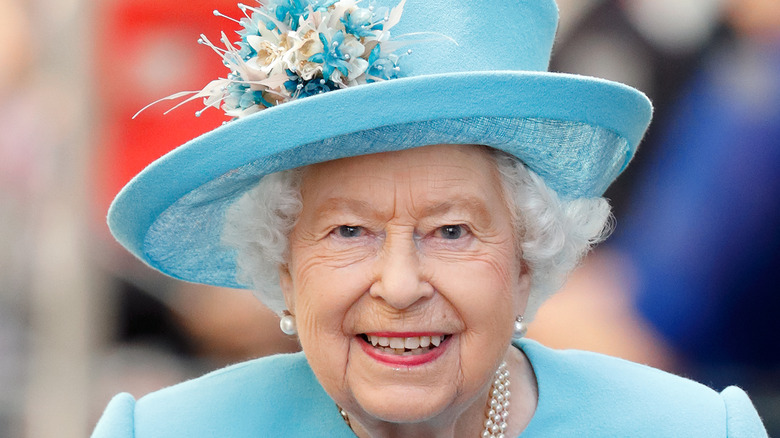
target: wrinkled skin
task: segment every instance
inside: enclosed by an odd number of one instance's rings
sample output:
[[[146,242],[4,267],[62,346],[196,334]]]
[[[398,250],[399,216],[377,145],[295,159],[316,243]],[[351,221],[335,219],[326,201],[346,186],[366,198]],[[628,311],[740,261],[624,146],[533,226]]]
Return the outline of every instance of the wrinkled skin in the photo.
[[[528,361],[510,344],[514,318],[523,313],[529,288],[529,276],[521,262],[512,219],[492,156],[484,147],[437,145],[408,150],[348,158],[314,165],[305,170],[302,185],[303,210],[291,234],[289,264],[281,269],[281,282],[290,311],[295,315],[301,345],[315,374],[329,395],[348,412],[353,429],[361,436],[480,436],[493,371],[506,359],[513,374],[513,421],[509,430],[520,431],[533,412],[536,400],[535,383]],[[446,334],[449,338],[436,359],[413,366],[392,365],[377,360],[365,351],[367,345],[360,334],[377,332]]]

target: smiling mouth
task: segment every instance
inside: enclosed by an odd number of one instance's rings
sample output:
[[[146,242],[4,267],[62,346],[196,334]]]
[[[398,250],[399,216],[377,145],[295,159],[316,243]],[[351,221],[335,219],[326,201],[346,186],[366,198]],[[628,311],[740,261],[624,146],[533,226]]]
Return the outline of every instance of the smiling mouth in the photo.
[[[360,334],[358,337],[376,349],[384,353],[405,356],[409,356],[425,354],[437,348],[451,336],[449,335],[415,336],[416,337],[386,337],[367,334]]]

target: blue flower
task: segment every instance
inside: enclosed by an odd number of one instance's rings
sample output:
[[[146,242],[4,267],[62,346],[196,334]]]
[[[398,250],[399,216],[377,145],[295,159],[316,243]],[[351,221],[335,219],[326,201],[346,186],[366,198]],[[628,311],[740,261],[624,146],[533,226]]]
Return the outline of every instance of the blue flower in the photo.
[[[327,9],[339,0],[275,0],[276,5],[272,9],[275,14],[276,19],[289,25],[291,30],[298,30],[300,18],[307,19],[310,11],[319,11]]]
[[[289,80],[284,83],[284,86],[287,91],[292,93],[299,89],[303,88],[306,81],[293,71],[287,68],[286,72],[288,76]]]
[[[375,20],[372,12],[367,9],[359,8],[351,12],[346,12],[343,18],[340,19],[345,28],[346,32],[359,38],[366,37],[370,37],[374,36],[373,30],[382,30],[383,28],[382,20]]]
[[[240,49],[239,53],[242,59],[246,60],[256,55],[256,52],[247,41],[247,36],[259,36],[260,34],[258,27],[258,19],[257,14],[253,14],[251,19],[246,17],[241,19],[240,23],[244,28],[236,32],[242,39],[238,42]]]
[[[303,98],[311,96],[328,92],[340,88],[333,82],[328,80],[322,79],[314,79],[307,82],[301,90],[298,96],[299,98]]]
[[[262,91],[251,89],[246,83],[240,82],[233,82],[227,87],[225,101],[230,107],[242,110],[245,110],[255,105],[259,105],[267,108],[275,105],[265,99]],[[241,80],[236,76],[231,74],[231,78],[235,80]]]
[[[290,78],[284,85],[287,91],[290,92],[293,98],[303,98],[335,90],[340,88],[337,84],[332,81],[320,78],[316,78],[309,80],[305,80],[290,70],[287,70],[288,77]]]
[[[389,57],[381,57],[380,54],[381,50],[379,45],[376,45],[369,55],[367,75],[370,76],[387,80],[393,79],[397,78],[400,68],[398,65],[398,56],[392,55]]]
[[[323,64],[323,78],[330,78],[336,69],[346,78],[349,74],[349,62],[350,58],[348,54],[342,53],[341,46],[344,41],[345,35],[343,31],[339,30],[333,37],[333,41],[329,42],[324,34],[318,34],[324,48],[323,52],[311,56],[308,61]]]
[[[251,18],[244,17],[240,19],[239,23],[243,28],[236,32],[244,41],[248,35],[260,35],[258,24],[260,18],[257,13],[253,13]]]
[[[289,24],[292,30],[297,30],[300,17],[308,18],[308,1],[304,0],[280,0],[273,10],[278,21],[284,22]]]

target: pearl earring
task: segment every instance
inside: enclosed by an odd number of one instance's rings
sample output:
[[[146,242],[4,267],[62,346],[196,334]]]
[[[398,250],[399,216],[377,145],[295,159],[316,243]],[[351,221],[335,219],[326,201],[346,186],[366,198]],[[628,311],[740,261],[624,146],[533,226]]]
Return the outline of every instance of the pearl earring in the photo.
[[[513,338],[518,339],[522,338],[526,335],[527,331],[527,326],[523,321],[524,319],[522,315],[518,315],[514,323]]]
[[[282,332],[288,335],[293,335],[297,334],[297,331],[295,318],[290,312],[285,310],[280,320],[280,328]]]

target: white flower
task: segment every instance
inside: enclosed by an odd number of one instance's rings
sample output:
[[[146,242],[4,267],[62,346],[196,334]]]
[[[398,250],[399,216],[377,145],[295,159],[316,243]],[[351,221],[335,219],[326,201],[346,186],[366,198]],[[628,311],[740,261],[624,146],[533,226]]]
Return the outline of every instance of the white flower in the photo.
[[[312,55],[323,52],[323,46],[315,29],[309,27],[300,29],[295,34],[296,40],[291,50],[287,53],[286,62],[288,68],[296,73],[304,80],[310,80],[319,75],[322,71],[322,65],[317,63],[310,62],[309,59]]]
[[[344,42],[341,46],[340,49],[345,58],[348,57],[347,61],[349,65],[348,70],[349,70],[348,81],[353,81],[358,77],[364,74],[368,67],[368,62],[362,58],[366,51],[365,46],[355,37],[351,35],[347,35],[344,40]]]

